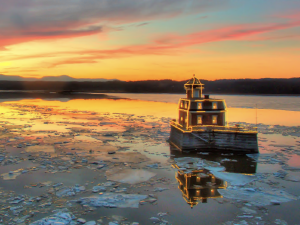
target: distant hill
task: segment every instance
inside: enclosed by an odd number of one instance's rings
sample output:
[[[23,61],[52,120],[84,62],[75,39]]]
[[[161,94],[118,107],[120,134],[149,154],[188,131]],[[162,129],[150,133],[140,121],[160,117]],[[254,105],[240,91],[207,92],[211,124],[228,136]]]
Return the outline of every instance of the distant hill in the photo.
[[[95,82],[100,82],[113,81],[118,79],[105,79],[101,78],[97,79],[83,78],[79,78],[79,79],[71,77],[67,75],[55,76],[45,76],[41,78],[37,78],[29,77],[31,78],[26,78],[19,76],[12,76],[0,74],[0,81],[52,81],[69,82],[73,81],[84,82],[88,81]]]
[[[24,80],[23,78],[16,76],[10,76],[10,80],[2,80],[0,83],[0,90],[14,90],[18,91],[31,90],[41,90],[47,92],[56,92],[65,93],[80,92],[125,93],[185,93],[184,84],[188,81],[160,80],[132,81],[109,80],[103,79],[76,79],[68,76],[52,77],[45,77],[40,79],[26,78],[31,80]],[[246,94],[296,95],[300,95],[300,78],[280,79],[267,78],[265,79],[227,79],[211,81],[205,80],[200,80],[205,85],[204,94]]]

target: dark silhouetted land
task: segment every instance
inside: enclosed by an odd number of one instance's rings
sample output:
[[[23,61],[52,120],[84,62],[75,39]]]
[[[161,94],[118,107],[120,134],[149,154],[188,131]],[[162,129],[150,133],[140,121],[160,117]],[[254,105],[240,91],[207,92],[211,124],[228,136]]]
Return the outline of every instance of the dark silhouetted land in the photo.
[[[57,92],[61,95],[70,95],[74,92],[104,92],[131,93],[185,93],[183,86],[186,81],[160,80],[132,81],[124,81],[116,80],[103,82],[95,81],[90,81],[86,82],[80,81],[21,81],[9,81],[0,81],[0,90],[13,91],[32,91]],[[200,80],[205,85],[205,93],[218,94],[264,94],[287,95],[300,95],[300,78],[278,79],[267,78],[265,79],[238,79],[234,80],[232,79],[211,81],[205,80]]]

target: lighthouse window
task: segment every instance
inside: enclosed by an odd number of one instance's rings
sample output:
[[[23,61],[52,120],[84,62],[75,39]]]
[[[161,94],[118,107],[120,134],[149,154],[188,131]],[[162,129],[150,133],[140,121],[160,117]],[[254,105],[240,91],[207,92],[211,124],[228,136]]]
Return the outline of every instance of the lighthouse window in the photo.
[[[202,103],[200,102],[197,103],[197,108],[200,109],[202,109]]]
[[[185,107],[187,110],[188,106],[188,102],[185,102]]]
[[[217,115],[213,115],[212,118],[212,124],[217,124],[217,118],[218,116]]]
[[[217,109],[217,102],[213,102],[213,109]]]
[[[181,103],[180,107],[183,108],[184,104],[184,102],[182,100]]]
[[[198,115],[197,118],[197,124],[202,124],[202,115]]]

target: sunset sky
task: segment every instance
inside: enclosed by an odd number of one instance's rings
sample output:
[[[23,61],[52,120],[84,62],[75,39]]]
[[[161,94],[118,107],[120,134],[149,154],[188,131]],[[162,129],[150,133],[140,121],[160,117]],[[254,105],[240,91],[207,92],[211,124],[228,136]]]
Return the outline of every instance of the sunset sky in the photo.
[[[35,77],[67,75],[77,78],[99,78],[129,80],[164,79],[185,80],[190,78],[194,73],[199,78],[208,80],[240,78],[259,78],[268,77],[279,78],[300,77],[300,0],[134,0],[0,0],[0,74],[9,75],[20,75],[24,77]]]

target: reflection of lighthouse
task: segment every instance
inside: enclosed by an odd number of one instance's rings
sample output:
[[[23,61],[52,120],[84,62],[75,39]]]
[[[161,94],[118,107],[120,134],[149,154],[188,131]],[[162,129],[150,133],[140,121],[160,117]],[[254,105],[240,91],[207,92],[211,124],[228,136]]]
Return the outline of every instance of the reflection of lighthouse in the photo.
[[[176,162],[171,166],[178,170],[175,176],[178,182],[178,188],[182,193],[184,200],[192,207],[198,204],[198,202],[206,203],[209,198],[222,198],[222,196],[217,189],[227,189],[227,182],[217,177],[207,169],[207,166],[212,167],[222,167],[222,171],[232,173],[237,173],[250,175],[256,173],[257,162],[251,158],[244,154],[228,154],[224,155],[216,153],[211,153],[203,155],[192,152],[183,152],[172,146],[170,146],[170,159]]]
[[[180,151],[175,147],[171,145],[170,146],[170,158],[172,159],[185,157],[189,157],[198,158],[203,160],[207,160],[215,162],[220,163],[220,165],[224,167],[226,172],[237,173],[248,174],[252,174],[256,173],[257,168],[257,164],[256,160],[253,159],[244,154],[236,154],[224,155],[217,153],[211,153],[206,155],[198,154],[195,152],[184,152]]]
[[[208,198],[223,198],[218,191],[218,189],[225,189],[227,186],[227,182],[220,179],[216,177],[206,169],[201,169],[199,170],[193,170],[192,172],[186,173],[182,170],[178,170],[177,175],[176,173],[176,178],[179,184],[178,188],[181,190],[183,197],[188,204],[192,207],[198,204],[199,201],[206,203]],[[175,165],[173,166],[179,169],[178,167],[179,166]]]

